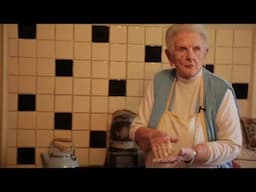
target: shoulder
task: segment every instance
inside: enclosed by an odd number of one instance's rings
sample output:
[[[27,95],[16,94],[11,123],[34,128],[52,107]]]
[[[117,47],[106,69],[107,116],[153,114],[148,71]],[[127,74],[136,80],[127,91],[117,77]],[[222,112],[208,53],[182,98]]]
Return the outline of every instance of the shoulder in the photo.
[[[154,80],[158,79],[169,78],[169,79],[175,77],[176,75],[176,69],[174,68],[172,69],[168,69],[162,70],[156,73],[154,77]]]
[[[204,72],[204,74],[206,81],[209,81],[209,83],[214,85],[217,86],[222,86],[230,88],[232,87],[231,83],[230,83],[226,80],[215,74],[205,69],[203,70]]]

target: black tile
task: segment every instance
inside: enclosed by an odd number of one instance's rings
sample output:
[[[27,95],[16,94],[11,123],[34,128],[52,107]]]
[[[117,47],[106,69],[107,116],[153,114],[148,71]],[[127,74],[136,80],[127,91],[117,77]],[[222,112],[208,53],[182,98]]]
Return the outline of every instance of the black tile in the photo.
[[[106,146],[106,132],[104,131],[90,131],[90,147],[93,148],[105,148]]]
[[[207,70],[213,73],[214,73],[214,65],[212,64],[206,64],[205,67]]]
[[[18,36],[19,38],[28,39],[35,39],[36,37],[36,24],[18,24]]]
[[[126,96],[126,80],[109,80],[109,96]]]
[[[238,100],[239,99],[247,99],[248,95],[248,83],[232,83],[232,85],[236,94]]]
[[[55,112],[55,129],[61,129],[68,130],[72,130],[72,113],[68,113],[64,112],[65,113]]]
[[[17,148],[17,164],[35,164],[35,148],[25,147],[21,147]]]
[[[56,59],[56,66],[55,68],[56,76],[73,76],[73,60],[65,59]]]
[[[92,29],[92,42],[109,42],[109,27],[107,26],[94,26],[93,24]]]
[[[146,45],[145,48],[145,62],[161,62],[162,48],[161,46],[152,46]]]
[[[35,111],[36,109],[36,95],[30,94],[19,94],[18,97],[18,110],[21,111]]]

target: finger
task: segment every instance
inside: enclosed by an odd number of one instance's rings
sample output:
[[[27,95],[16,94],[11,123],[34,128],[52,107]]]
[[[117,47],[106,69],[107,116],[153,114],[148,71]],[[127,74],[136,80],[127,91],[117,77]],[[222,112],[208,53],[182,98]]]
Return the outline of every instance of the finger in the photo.
[[[152,150],[153,150],[154,157],[159,158],[160,158],[158,154],[158,149],[157,145],[153,145],[155,146],[152,146]]]
[[[173,143],[177,143],[179,139],[177,138],[173,138],[171,136],[169,140]]]

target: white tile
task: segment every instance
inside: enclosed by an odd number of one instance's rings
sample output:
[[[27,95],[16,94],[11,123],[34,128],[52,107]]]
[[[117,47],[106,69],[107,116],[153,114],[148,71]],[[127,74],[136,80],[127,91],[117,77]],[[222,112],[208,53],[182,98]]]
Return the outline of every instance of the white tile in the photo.
[[[228,81],[231,82],[232,78],[232,65],[215,65],[214,68],[215,66],[214,73],[216,74]]]
[[[143,80],[127,80],[127,94],[125,95],[130,96],[143,96],[143,89],[144,91],[143,84],[144,86]]]
[[[72,93],[72,88],[73,78],[71,77],[56,77],[55,82],[55,94],[66,94],[71,95]]]
[[[17,93],[18,87],[18,80],[17,76],[10,76],[9,74],[8,79],[8,93]]]
[[[19,75],[36,75],[36,58],[31,58],[19,57],[18,62],[18,69]]]
[[[73,27],[74,28],[73,24],[56,24],[56,40],[73,40],[73,35],[74,37],[73,32],[74,34],[73,29],[74,31]]]
[[[76,148],[76,152],[75,155],[79,164],[81,167],[85,167],[89,165],[89,151],[88,149],[80,148]]]
[[[74,71],[73,74],[74,72],[73,76],[76,77],[90,77],[91,75],[91,61],[87,60],[74,60],[74,64],[73,67]]]
[[[162,27],[146,27],[146,44],[149,45],[162,45]]]
[[[234,48],[233,61],[234,64],[251,64],[251,49],[249,48]]]
[[[38,40],[37,43],[37,57],[42,58],[55,58],[55,42],[51,40]]]
[[[94,113],[107,113],[108,107],[108,98],[103,96],[93,96],[91,99],[91,112]]]
[[[234,46],[237,47],[251,47],[252,45],[252,37],[253,31],[247,30],[235,30],[234,37]]]
[[[141,99],[143,98],[139,97],[127,97],[126,100],[127,98],[126,103],[126,109],[130,110],[135,113],[137,113],[139,106],[141,102]]]
[[[233,66],[232,81],[234,83],[249,83],[250,81],[250,73],[251,71],[249,66]]]
[[[18,56],[18,40],[16,39],[9,39],[8,42],[8,56]]]
[[[214,64],[215,63],[214,60],[215,57],[214,52],[215,48],[211,47],[210,47],[208,51],[208,54],[206,60],[206,64]]]
[[[76,131],[78,130],[72,132],[72,137],[73,139],[72,140],[75,147],[89,147],[89,132],[87,131]]]
[[[53,111],[60,112],[72,112],[72,98],[71,94],[70,96],[59,95],[55,95],[55,110]]]
[[[91,117],[91,121],[90,130],[97,130],[106,131],[107,129],[107,114],[93,114],[92,112]]]
[[[10,147],[16,147],[17,143],[16,141],[17,139],[17,129],[8,129],[7,132],[7,140],[6,138],[7,142],[7,146]]]
[[[17,122],[18,117],[18,113],[16,112],[8,112],[7,115],[8,113],[7,118],[7,125],[8,129],[11,128],[18,128],[18,120]]]
[[[59,138],[72,139],[72,131],[68,130],[55,130],[54,133],[54,138]]]
[[[106,149],[91,149],[93,148],[89,149],[89,165],[94,166],[103,166],[105,164],[106,156]]]
[[[8,148],[6,152],[6,157],[7,163],[6,161],[7,165],[16,165],[17,163],[17,149],[15,148]]]
[[[18,107],[17,109],[18,101],[18,95],[16,94],[8,94],[8,111],[17,111]]]
[[[110,42],[113,43],[126,43],[127,41],[127,26],[121,25],[110,25]]]
[[[22,93],[36,93],[36,77],[28,76],[19,76],[18,80],[19,88],[19,92]]]
[[[6,24],[7,28],[7,37],[10,38],[18,38],[18,24]]]
[[[126,101],[125,97],[111,97],[110,95],[109,100],[109,108],[108,112],[111,113],[112,113],[117,110],[124,109],[126,105]]]
[[[131,62],[144,62],[145,56],[145,49],[144,45],[128,45],[128,51],[127,60]]]
[[[110,79],[126,79],[126,63],[124,62],[116,62],[112,61],[111,63],[110,61],[110,76],[109,74]]]
[[[128,62],[127,67],[127,79],[144,79],[144,67],[145,63],[143,62]]]
[[[113,61],[124,61],[126,60],[127,46],[124,44],[110,44],[110,60]]]
[[[217,29],[216,36],[216,46],[222,46],[231,47],[233,44],[233,30],[229,30],[219,29],[218,31]]]
[[[108,76],[109,69],[109,65],[108,61],[92,61],[92,77],[95,78],[107,78]]]
[[[145,79],[153,79],[154,75],[161,70],[161,64],[155,63],[145,63]]]
[[[53,130],[54,128],[54,112],[38,112],[37,115],[37,130]]]
[[[232,48],[216,48],[216,53],[215,60],[216,64],[232,64]]]
[[[37,39],[51,40],[54,40],[55,38],[55,25],[53,24],[37,24],[37,35],[36,33]]]
[[[91,59],[91,43],[81,42],[75,42],[74,47],[74,58],[77,59],[81,59],[79,60],[85,59],[89,59],[87,60]]]
[[[35,129],[36,127],[36,112],[24,111],[20,112],[18,112],[18,126],[20,130],[20,128],[25,129]]]
[[[74,25],[75,41],[82,41],[91,42],[92,31],[92,27],[91,24],[76,24]]]
[[[8,70],[8,75],[17,75],[18,73],[18,58],[16,57],[8,57],[8,62],[7,66]]]
[[[39,147],[48,147],[53,139],[54,132],[52,131],[54,130],[37,130],[36,135],[36,146]]]
[[[91,90],[91,79],[75,78],[74,77],[73,83],[74,87],[73,90],[73,94],[76,95],[90,95],[91,93],[90,94]]]
[[[18,47],[18,51],[19,55],[18,53],[19,56],[28,57],[36,57],[36,40],[24,39],[19,39]]]
[[[33,130],[18,130],[18,136],[17,143],[19,147],[34,147],[35,145],[35,131]]]
[[[38,58],[37,61],[37,74],[40,76],[55,76],[55,59]]]
[[[90,112],[90,106],[91,98],[88,96],[74,96],[73,99],[73,112]]]
[[[89,118],[90,114],[88,113],[73,113],[72,119],[73,127],[72,125],[72,130],[89,130]]]
[[[248,105],[248,100],[240,99],[237,100],[239,106],[240,114],[241,117],[248,117],[249,115],[250,105]]]
[[[38,77],[37,80],[37,93],[43,94],[48,93],[48,94],[52,94],[54,93],[55,83],[55,78],[53,77]]]
[[[145,29],[144,27],[134,26],[128,26],[128,43],[131,44],[144,44],[145,40]]]
[[[59,59],[73,59],[73,42],[71,41],[56,41],[56,58]]]
[[[91,94],[94,95],[108,96],[108,80],[104,79],[92,79],[92,81]]]
[[[36,98],[36,107],[37,111],[46,111],[51,112],[49,111],[54,111],[54,95],[44,95],[38,94]]]
[[[208,35],[208,41],[209,47],[214,47],[215,45],[215,29],[208,29],[210,28],[207,29]]]
[[[92,59],[95,60],[109,60],[109,44],[107,43],[92,43]]]

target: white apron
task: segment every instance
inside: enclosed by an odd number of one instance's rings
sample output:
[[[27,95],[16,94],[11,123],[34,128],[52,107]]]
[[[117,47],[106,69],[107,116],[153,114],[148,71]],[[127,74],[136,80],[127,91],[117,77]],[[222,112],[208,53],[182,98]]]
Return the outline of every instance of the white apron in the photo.
[[[157,129],[162,131],[166,133],[172,137],[179,139],[178,143],[173,145],[177,147],[192,147],[199,143],[207,141],[207,135],[203,110],[196,111],[195,113],[189,116],[179,116],[168,110],[168,108],[171,103],[172,96],[176,85],[176,79],[175,79],[169,95],[165,109],[157,126]],[[154,157],[151,151],[146,155],[146,167],[151,168],[184,168],[189,166],[183,162],[177,163],[155,163],[151,161]],[[203,92],[203,74],[200,79],[199,98],[200,106],[204,109]]]

